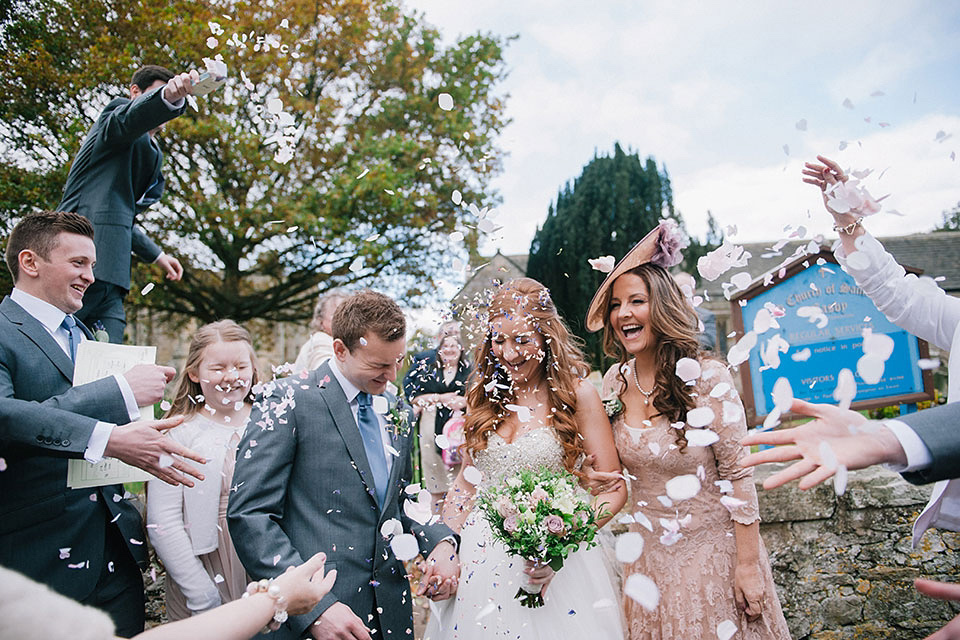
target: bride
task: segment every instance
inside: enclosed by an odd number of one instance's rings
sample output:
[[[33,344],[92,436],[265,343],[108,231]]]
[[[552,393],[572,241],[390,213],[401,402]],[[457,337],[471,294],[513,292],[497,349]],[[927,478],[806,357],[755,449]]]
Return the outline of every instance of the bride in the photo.
[[[500,484],[521,469],[575,470],[585,455],[595,456],[595,467],[619,472],[620,466],[610,426],[597,391],[585,378],[588,369],[545,288],[533,279],[521,278],[507,283],[492,297],[485,340],[476,357],[477,371],[467,395],[468,412],[461,470],[447,496],[443,511],[444,522],[461,534],[460,554],[461,568],[458,596],[435,607],[424,640],[487,638],[622,638],[619,601],[600,549],[580,549],[569,556],[559,573],[508,554],[501,544],[494,541],[484,516],[473,507],[477,491]],[[624,504],[627,492],[621,483],[616,489],[592,498],[600,526],[607,522]],[[545,605],[535,609],[524,608],[514,596],[521,584],[542,585]],[[481,471],[482,479],[477,483],[476,470]]]

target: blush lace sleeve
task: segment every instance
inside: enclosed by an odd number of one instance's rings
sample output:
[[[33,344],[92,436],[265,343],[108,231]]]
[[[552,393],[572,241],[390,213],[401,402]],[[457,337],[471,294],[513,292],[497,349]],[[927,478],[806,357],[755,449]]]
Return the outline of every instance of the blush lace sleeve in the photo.
[[[720,438],[712,447],[719,477],[732,483],[734,487],[733,500],[723,500],[734,521],[741,524],[751,524],[759,519],[759,508],[752,467],[743,467],[739,462],[749,451],[739,442],[747,433],[745,414],[741,400],[730,374],[724,365],[716,360],[704,359],[702,363],[702,372],[698,391],[700,397],[697,404],[710,407],[714,413],[714,421],[711,427]]]

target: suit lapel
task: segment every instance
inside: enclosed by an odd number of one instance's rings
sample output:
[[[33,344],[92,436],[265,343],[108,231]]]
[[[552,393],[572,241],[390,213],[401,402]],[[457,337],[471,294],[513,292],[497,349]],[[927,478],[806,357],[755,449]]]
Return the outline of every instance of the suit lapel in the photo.
[[[34,318],[9,297],[5,297],[0,306],[0,310],[10,322],[17,326],[20,332],[30,340],[47,356],[62,374],[72,383],[74,370],[74,363],[40,322]]]
[[[366,455],[362,438],[348,401],[338,381],[331,371],[328,364],[324,364],[316,370],[317,380],[329,379],[320,389],[320,395],[333,417],[335,425],[356,467],[372,501],[376,504],[375,489],[375,484],[372,480],[373,474]]]
[[[409,439],[411,437],[412,429],[416,428],[416,423],[413,418],[409,415],[409,411],[404,406],[403,411],[407,411],[408,415],[408,429],[406,433],[391,437],[391,446],[398,451],[398,455],[395,455],[389,476],[389,481],[384,501],[384,508],[393,500],[397,500],[395,495],[398,488],[400,474],[405,464],[405,457],[410,450]],[[393,408],[397,402],[396,398],[388,394],[389,407]],[[390,425],[388,420],[387,428],[388,432],[392,434],[397,433],[396,426]]]

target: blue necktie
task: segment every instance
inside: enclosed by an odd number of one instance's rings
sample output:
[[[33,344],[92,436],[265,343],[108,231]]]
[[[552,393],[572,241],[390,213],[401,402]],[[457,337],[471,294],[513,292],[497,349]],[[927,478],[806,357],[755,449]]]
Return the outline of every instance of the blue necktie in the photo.
[[[82,332],[77,325],[75,318],[71,314],[66,314],[60,326],[65,330],[69,338],[69,353],[71,360],[76,361],[77,350],[79,345],[82,340]]]
[[[377,417],[371,406],[372,401],[371,395],[365,392],[360,392],[357,397],[359,407],[357,416],[359,429],[362,437],[366,455],[372,471],[378,505],[382,507],[384,502],[389,479],[383,442],[379,422]]]

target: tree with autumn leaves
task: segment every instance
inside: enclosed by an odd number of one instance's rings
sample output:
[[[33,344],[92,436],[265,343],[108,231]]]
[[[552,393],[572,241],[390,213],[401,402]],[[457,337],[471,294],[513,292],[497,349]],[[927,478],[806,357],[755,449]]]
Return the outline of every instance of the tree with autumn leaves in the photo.
[[[192,100],[194,108],[167,125],[157,138],[165,154],[166,194],[140,221],[149,234],[185,263],[187,273],[179,284],[163,281],[156,266],[137,265],[134,286],[158,284],[146,297],[133,292],[127,302],[208,321],[224,317],[278,321],[306,319],[319,290],[370,283],[413,302],[432,289],[432,277],[451,272],[452,257],[466,258],[477,244],[477,212],[496,202],[484,189],[502,161],[494,140],[505,125],[504,99],[495,88],[506,72],[502,55],[506,40],[495,35],[471,34],[446,47],[420,14],[406,10],[399,0],[252,1],[16,0],[0,12],[0,82],[6,97],[0,108],[0,223],[6,233],[23,213],[57,205],[70,163],[92,121],[109,100],[125,94],[133,71],[144,63],[160,64],[177,72],[203,66],[202,58],[220,56],[231,74],[224,89]],[[452,244],[452,231],[463,231],[465,241]]]

